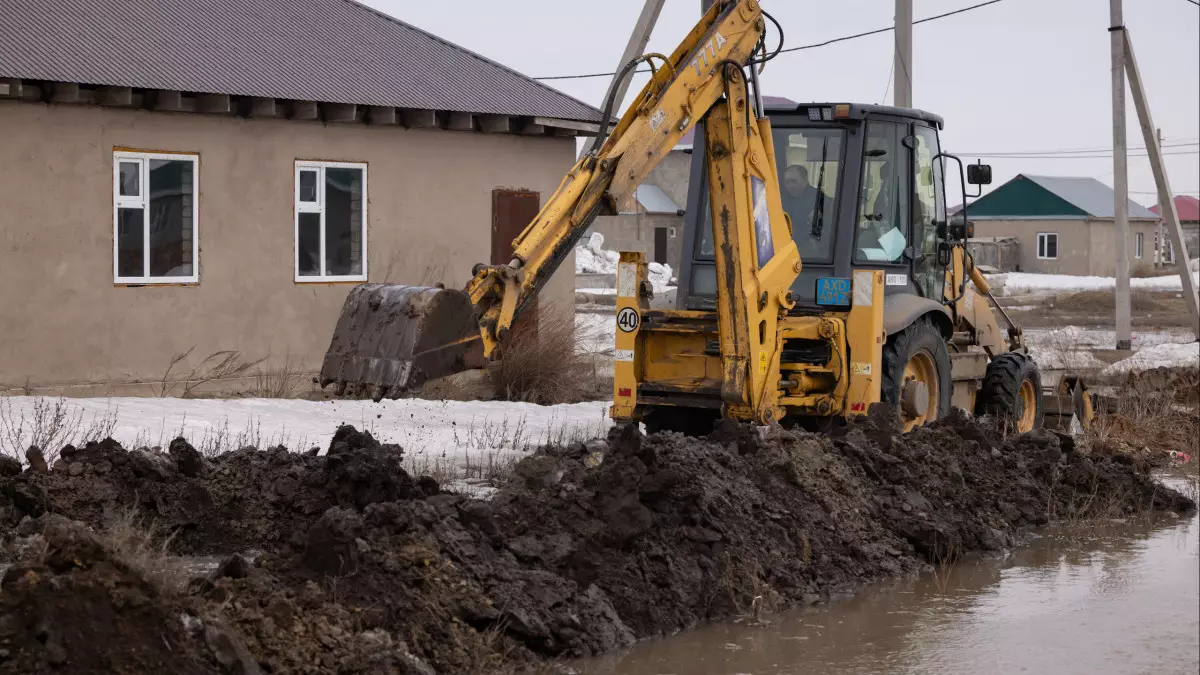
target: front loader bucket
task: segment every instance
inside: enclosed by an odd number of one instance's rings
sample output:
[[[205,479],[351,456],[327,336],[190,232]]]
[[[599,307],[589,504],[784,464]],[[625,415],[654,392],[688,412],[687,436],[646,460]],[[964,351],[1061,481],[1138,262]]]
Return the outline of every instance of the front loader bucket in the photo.
[[[368,392],[373,400],[378,401],[385,397],[396,398],[427,381],[486,365],[477,322],[468,296],[463,291],[432,287],[371,283],[354,287],[346,299],[320,372],[321,387],[336,383],[339,395],[349,386],[356,392]]]
[[[1093,400],[1081,375],[1064,374],[1057,386],[1043,392],[1043,427],[1067,431],[1073,433],[1090,429],[1094,415]]]

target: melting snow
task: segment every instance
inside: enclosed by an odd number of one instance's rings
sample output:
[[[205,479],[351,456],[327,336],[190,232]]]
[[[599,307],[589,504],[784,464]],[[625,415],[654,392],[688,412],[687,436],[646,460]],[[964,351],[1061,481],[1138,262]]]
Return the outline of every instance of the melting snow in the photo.
[[[1189,343],[1166,343],[1145,348],[1124,359],[1113,364],[1101,371],[1101,376],[1129,373],[1136,373],[1156,368],[1200,368],[1200,343],[1193,342]]]
[[[1026,294],[1049,293],[1060,291],[1077,292],[1097,290],[1106,290],[1115,288],[1115,278],[1109,277],[1062,275],[1011,272],[1007,273],[988,275],[988,281],[995,287],[999,287],[997,294],[1010,296]],[[1129,281],[1133,290],[1182,291],[1182,281],[1176,273],[1160,277],[1133,278]],[[1193,272],[1193,276],[1200,280],[1200,274]]]

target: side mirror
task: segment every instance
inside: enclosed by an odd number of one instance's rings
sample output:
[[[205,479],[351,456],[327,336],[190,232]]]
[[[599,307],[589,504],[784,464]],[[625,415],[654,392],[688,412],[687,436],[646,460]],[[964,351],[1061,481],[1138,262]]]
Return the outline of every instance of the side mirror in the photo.
[[[979,163],[967,166],[967,183],[973,185],[989,185],[992,181],[992,171],[990,165]]]

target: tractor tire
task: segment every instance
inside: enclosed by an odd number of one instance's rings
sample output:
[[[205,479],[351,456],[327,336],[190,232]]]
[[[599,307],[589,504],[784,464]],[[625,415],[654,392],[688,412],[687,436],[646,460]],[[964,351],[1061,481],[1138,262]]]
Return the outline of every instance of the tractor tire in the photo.
[[[1040,376],[1035,362],[1028,355],[1017,352],[1008,352],[995,357],[989,364],[981,388],[976,397],[975,415],[991,415],[1014,425],[1018,432],[1022,433],[1042,427],[1044,414]],[[1033,411],[1028,410],[1032,403]]]
[[[642,419],[647,435],[665,431],[677,432],[688,436],[699,437],[708,436],[713,430],[713,426],[719,416],[716,412],[704,409],[669,406],[651,408],[644,413]]]
[[[881,399],[896,408],[906,432],[944,416],[950,411],[952,390],[951,365],[945,339],[938,328],[929,319],[921,319],[889,338],[882,355]]]

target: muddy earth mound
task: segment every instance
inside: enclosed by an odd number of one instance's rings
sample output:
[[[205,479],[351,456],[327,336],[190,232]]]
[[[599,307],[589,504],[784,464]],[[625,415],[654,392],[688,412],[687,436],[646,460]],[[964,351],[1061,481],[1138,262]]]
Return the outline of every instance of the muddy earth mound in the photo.
[[[216,571],[174,595],[147,595],[146,605],[168,615],[191,602],[201,620],[220,622],[264,672],[331,673],[481,673],[603,652],[708,620],[818,602],[865,582],[909,572],[968,553],[1013,547],[1030,528],[1060,519],[1125,516],[1157,510],[1188,511],[1196,505],[1119,457],[1088,456],[1068,436],[1041,430],[1009,439],[958,414],[904,435],[887,409],[879,406],[832,437],[722,423],[705,439],[667,433],[644,437],[632,428],[615,428],[607,439],[544,449],[520,461],[512,478],[488,502],[444,492],[429,478],[413,479],[400,468],[401,450],[343,426],[324,455],[246,449],[207,461],[180,439],[164,454],[124,450],[111,441],[68,451],[52,469],[0,476],[0,549],[22,562],[10,569],[0,593],[0,620],[17,627],[0,634],[0,663],[6,672],[31,672],[54,655],[28,622],[15,625],[9,617],[33,615],[40,598],[8,590],[54,537],[37,533],[67,517],[102,532],[114,515],[128,510],[155,527],[173,554],[233,554]],[[77,577],[103,566],[87,557],[62,575]],[[78,602],[118,604],[118,600],[96,592]]]

